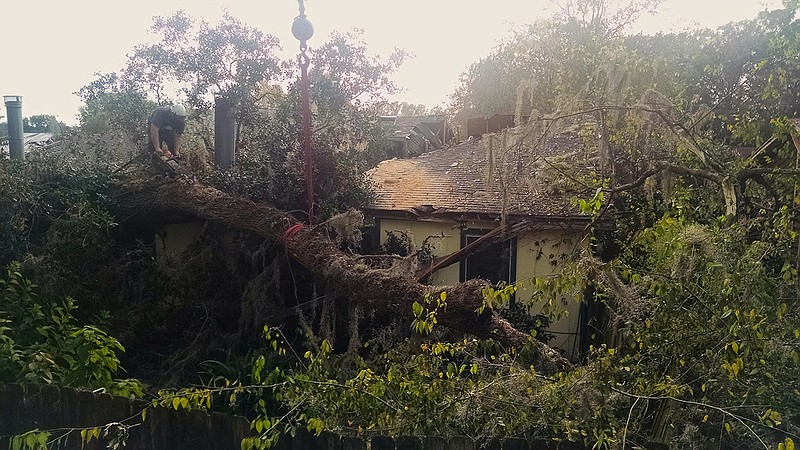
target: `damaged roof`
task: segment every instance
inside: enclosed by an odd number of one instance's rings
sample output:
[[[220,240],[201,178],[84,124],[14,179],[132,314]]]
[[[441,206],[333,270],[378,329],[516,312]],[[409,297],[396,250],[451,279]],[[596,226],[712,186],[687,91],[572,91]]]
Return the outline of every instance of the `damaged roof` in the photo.
[[[408,216],[429,217],[440,215],[468,216],[489,218],[498,216],[503,212],[504,196],[507,214],[516,216],[557,217],[581,217],[580,213],[571,203],[570,199],[576,192],[574,183],[569,183],[570,173],[575,174],[580,170],[591,169],[586,163],[582,140],[576,134],[562,134],[549,139],[534,150],[510,150],[505,152],[495,148],[490,152],[488,144],[479,140],[467,142],[433,151],[411,159],[395,159],[384,161],[366,174],[375,184],[377,199],[367,208],[376,213],[393,212]],[[492,165],[489,158],[491,152]]]

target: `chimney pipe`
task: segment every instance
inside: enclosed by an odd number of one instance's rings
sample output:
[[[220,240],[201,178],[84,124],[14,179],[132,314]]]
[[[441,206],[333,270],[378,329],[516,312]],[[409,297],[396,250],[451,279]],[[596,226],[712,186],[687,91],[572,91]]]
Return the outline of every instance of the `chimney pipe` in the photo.
[[[235,112],[233,102],[229,99],[218,96],[215,100],[215,133],[214,156],[215,163],[219,168],[228,169],[235,163],[236,131]]]
[[[22,111],[22,96],[15,95],[2,96],[6,107],[9,140],[10,159],[24,160],[24,141]]]

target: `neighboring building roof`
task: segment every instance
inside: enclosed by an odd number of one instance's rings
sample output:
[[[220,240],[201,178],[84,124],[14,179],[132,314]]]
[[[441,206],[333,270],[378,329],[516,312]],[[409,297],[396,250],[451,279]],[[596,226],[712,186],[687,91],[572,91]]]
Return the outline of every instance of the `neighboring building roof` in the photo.
[[[512,114],[496,114],[490,117],[476,117],[467,119],[466,124],[467,132],[467,136],[476,138],[480,138],[483,134],[490,133],[494,133],[507,128],[512,128],[515,124],[515,116]],[[529,116],[523,116],[522,118],[523,122],[527,121]]]
[[[427,116],[383,116],[378,119],[391,127],[391,133],[389,139],[395,143],[400,157],[414,156],[424,153],[430,149],[434,149],[442,147],[452,135],[447,124],[447,118],[442,115],[431,115]]]
[[[395,129],[395,135],[401,135],[411,133],[414,127],[423,124],[435,124],[439,125],[445,122],[445,116],[437,115],[433,115],[429,116],[397,116],[394,121]]]
[[[52,133],[23,133],[23,144],[26,149],[37,148],[44,148],[54,143]],[[0,136],[0,148],[5,154],[8,150],[9,146],[9,136]]]
[[[31,145],[42,146],[51,144],[53,141],[53,133],[23,133],[23,141],[25,145]]]
[[[382,162],[367,174],[375,184],[377,198],[368,209],[384,215],[405,216],[435,216],[448,215],[490,218],[499,216],[503,209],[503,190],[506,194],[506,213],[510,215],[548,218],[581,216],[569,200],[574,194],[565,183],[556,181],[565,178],[562,174],[552,174],[555,166],[569,164],[574,170],[580,163],[583,146],[580,138],[573,134],[563,134],[547,140],[534,155],[527,151],[511,151],[502,156],[495,150],[493,157],[495,170],[489,183],[489,152],[480,141],[472,141],[429,152],[411,159],[394,159]]]

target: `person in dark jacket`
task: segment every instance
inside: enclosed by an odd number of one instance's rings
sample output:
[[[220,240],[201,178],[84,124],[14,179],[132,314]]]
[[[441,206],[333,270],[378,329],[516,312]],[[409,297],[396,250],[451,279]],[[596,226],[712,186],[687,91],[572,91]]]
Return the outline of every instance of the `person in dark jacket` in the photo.
[[[167,158],[172,158],[176,159],[180,158],[182,135],[185,129],[186,110],[182,103],[170,106],[161,106],[154,109],[148,120],[148,146],[149,150]]]

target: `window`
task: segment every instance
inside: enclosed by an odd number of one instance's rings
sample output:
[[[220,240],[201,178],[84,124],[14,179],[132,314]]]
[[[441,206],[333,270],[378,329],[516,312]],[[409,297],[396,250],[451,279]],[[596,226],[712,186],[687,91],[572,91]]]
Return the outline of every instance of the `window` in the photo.
[[[461,262],[460,275],[461,281],[477,278],[486,279],[493,283],[504,281],[510,283],[515,281],[516,275],[516,237],[503,242],[494,244],[470,255]],[[472,243],[491,230],[485,229],[467,229],[462,231],[461,244],[462,248]]]

